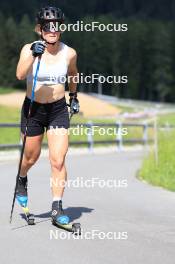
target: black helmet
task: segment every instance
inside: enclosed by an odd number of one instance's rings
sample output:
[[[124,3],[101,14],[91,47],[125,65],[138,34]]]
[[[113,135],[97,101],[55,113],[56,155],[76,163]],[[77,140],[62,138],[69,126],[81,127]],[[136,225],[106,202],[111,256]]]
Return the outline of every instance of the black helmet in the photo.
[[[36,20],[38,24],[42,24],[47,21],[57,21],[63,23],[64,21],[64,14],[61,9],[55,7],[51,7],[49,6],[47,7],[41,8],[39,12],[37,13]]]

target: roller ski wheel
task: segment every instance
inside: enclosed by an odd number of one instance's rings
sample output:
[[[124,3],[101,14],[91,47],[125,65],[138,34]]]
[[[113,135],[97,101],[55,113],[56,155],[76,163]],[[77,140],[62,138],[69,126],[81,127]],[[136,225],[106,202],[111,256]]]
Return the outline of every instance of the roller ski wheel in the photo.
[[[33,214],[30,214],[28,207],[22,207],[24,214],[25,214],[26,220],[29,226],[30,225],[35,225],[35,219]]]
[[[55,222],[52,218],[52,224],[55,226],[64,230],[72,233],[73,234],[77,235],[81,235],[81,224],[79,223],[74,223],[70,224],[72,223],[66,224],[62,224],[58,222]]]
[[[73,223],[72,226],[72,233],[77,235],[81,235],[81,224],[79,223]]]

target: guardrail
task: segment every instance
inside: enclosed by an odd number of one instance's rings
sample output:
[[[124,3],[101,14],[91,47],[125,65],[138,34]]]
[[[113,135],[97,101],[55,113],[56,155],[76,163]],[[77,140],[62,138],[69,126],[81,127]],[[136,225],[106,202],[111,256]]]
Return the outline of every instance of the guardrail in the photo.
[[[87,122],[89,123],[72,123],[70,128],[74,128],[78,126],[85,128],[85,127],[89,129],[89,131],[87,135],[87,140],[70,141],[70,145],[74,146],[81,145],[86,145],[89,149],[90,151],[93,150],[94,145],[98,145],[101,144],[105,145],[110,144],[116,144],[117,150],[121,150],[124,144],[134,144],[139,143],[145,145],[147,145],[152,142],[155,142],[155,138],[149,138],[148,131],[149,128],[157,129],[157,125],[155,128],[155,124],[151,124],[146,122],[144,123],[128,123],[124,122],[124,123],[120,122],[112,123],[94,123],[91,121]],[[104,127],[108,128],[111,127],[116,128],[117,131],[122,131],[122,128],[126,128],[133,127],[141,128],[142,132],[142,137],[140,138],[126,138],[121,134],[123,133],[117,133],[116,138],[112,140],[95,140],[94,138],[93,131],[93,127],[106,128]],[[20,130],[19,132],[19,143],[17,144],[0,144],[0,150],[5,149],[20,149],[22,145],[20,134]],[[20,124],[12,123],[0,123],[0,129],[3,128],[20,128]],[[159,129],[170,129],[175,128],[175,126],[169,125],[167,126],[158,126]],[[42,146],[47,146],[47,144],[43,142]]]

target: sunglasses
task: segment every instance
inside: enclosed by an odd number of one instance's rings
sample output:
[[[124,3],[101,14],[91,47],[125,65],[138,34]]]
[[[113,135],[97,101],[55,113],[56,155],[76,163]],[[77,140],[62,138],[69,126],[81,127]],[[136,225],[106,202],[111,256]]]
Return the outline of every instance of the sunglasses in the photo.
[[[63,23],[56,21],[49,21],[51,22],[47,22],[42,25],[42,30],[46,32],[60,32],[60,25]]]

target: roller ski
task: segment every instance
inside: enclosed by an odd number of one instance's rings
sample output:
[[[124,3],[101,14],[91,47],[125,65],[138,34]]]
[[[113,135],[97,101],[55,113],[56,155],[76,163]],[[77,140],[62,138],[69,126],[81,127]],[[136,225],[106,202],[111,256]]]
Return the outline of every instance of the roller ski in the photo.
[[[20,206],[21,206],[25,216],[26,222],[27,220],[28,225],[34,225],[35,223],[34,215],[32,213],[31,215],[27,206],[28,201],[27,188],[27,177],[24,178],[20,177],[19,177],[16,193],[16,199],[18,202]]]
[[[68,216],[67,215],[66,216],[62,207],[62,202],[61,200],[59,201],[54,201],[52,204],[52,209],[51,218],[52,224],[60,228],[77,235],[81,235],[81,227],[80,223],[70,223],[70,220]]]

